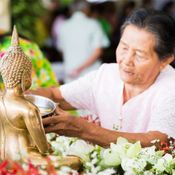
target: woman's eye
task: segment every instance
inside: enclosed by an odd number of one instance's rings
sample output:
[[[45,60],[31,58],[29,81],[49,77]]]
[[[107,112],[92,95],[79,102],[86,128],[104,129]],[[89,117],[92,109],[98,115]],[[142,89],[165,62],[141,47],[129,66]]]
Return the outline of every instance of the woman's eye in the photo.
[[[145,60],[145,57],[138,55],[136,55],[136,58],[139,60]]]
[[[128,48],[127,47],[123,47],[123,50],[128,50]]]

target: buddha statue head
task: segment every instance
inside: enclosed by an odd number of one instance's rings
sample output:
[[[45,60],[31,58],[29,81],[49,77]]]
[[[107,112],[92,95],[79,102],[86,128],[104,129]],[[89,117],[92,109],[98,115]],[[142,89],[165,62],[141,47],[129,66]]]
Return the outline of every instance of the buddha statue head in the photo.
[[[24,91],[30,88],[32,80],[31,79],[32,62],[31,61],[24,53],[22,49],[19,45],[19,40],[17,32],[15,25],[14,27],[11,41],[11,45],[3,57],[1,58],[0,63],[0,70],[4,84],[6,89],[11,89],[17,86],[17,85],[21,85],[22,90]]]

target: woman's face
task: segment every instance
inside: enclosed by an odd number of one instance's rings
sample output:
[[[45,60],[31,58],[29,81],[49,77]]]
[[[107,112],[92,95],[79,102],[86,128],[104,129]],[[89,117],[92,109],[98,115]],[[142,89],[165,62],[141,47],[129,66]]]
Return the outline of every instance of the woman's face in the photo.
[[[149,32],[144,29],[140,29],[133,25],[128,25],[125,29],[122,35],[120,42],[116,51],[116,56],[119,67],[121,79],[127,84],[148,86],[152,84],[162,69],[169,63],[168,59],[163,61],[160,61],[156,52],[155,51],[156,38],[153,34]]]

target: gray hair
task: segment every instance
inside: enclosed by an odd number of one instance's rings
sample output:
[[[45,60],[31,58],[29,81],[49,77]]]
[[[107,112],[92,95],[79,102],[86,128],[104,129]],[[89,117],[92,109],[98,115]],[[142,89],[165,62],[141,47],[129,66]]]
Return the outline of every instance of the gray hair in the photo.
[[[158,55],[160,60],[166,59],[167,57],[173,55],[174,57],[175,45],[175,20],[171,17],[160,11],[153,10],[149,9],[150,10],[143,9],[139,9],[135,11],[134,11],[129,18],[127,18],[121,28],[121,34],[127,26],[131,24],[136,26],[136,27],[144,29],[151,33],[155,36],[157,41],[156,43],[155,50]]]

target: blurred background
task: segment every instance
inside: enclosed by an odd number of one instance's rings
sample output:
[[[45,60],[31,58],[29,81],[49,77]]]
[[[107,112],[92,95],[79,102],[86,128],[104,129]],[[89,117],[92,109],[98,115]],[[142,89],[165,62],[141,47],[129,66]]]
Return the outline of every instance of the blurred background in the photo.
[[[64,57],[64,52],[60,49],[62,45],[59,42],[60,37],[60,32],[62,25],[72,17],[73,13],[73,4],[80,0],[0,0],[0,27],[1,45],[0,49],[1,49],[4,36],[10,35],[12,30],[13,25],[15,24],[21,37],[33,42],[39,47],[44,56],[50,64],[58,82],[62,84],[65,80]],[[90,10],[88,14],[86,14],[88,17],[96,21],[99,25],[108,42],[103,48],[103,52],[100,52],[100,59],[101,63],[110,63],[115,62],[115,50],[118,44],[120,36],[120,28],[125,19],[129,16],[132,11],[139,8],[152,8],[156,9],[161,10],[175,18],[175,0],[88,0]],[[81,37],[81,33],[77,37],[77,41],[74,41],[75,45]],[[70,34],[74,29],[70,27]],[[83,7],[79,6],[79,10]],[[83,30],[83,25],[82,27],[81,32]]]

